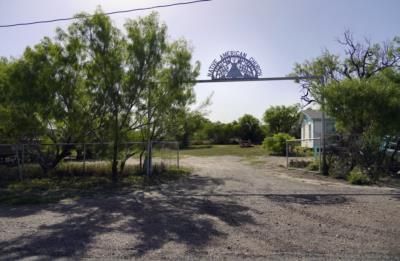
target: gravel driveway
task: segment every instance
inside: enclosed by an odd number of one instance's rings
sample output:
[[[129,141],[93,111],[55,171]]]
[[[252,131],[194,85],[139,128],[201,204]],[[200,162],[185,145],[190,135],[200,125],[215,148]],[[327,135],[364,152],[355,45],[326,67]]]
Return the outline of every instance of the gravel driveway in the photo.
[[[65,200],[57,204],[12,207],[0,205],[0,260],[19,259],[89,258],[98,259],[224,259],[228,260],[241,259],[294,259],[315,259],[400,260],[400,190],[392,188],[351,186],[342,182],[315,175],[286,170],[279,166],[281,158],[266,158],[264,164],[252,165],[238,157],[221,156],[221,157],[183,158],[181,164],[193,166],[195,173],[178,182],[141,190],[105,194],[90,198]]]

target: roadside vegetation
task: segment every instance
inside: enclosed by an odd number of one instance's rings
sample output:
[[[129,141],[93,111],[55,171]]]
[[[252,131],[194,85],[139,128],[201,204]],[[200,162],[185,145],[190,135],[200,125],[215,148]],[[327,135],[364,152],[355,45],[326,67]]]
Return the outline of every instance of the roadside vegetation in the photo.
[[[313,75],[323,77],[325,85],[322,85],[320,80],[301,80],[304,93],[303,100],[309,104],[324,105],[322,109],[336,121],[337,136],[328,138],[326,165],[322,167],[324,174],[347,179],[354,183],[364,183],[375,182],[386,176],[399,177],[400,171],[399,151],[400,145],[400,38],[396,36],[393,40],[378,44],[374,44],[367,40],[360,42],[354,39],[353,34],[347,31],[339,42],[343,48],[346,55],[342,57],[326,51],[319,57],[295,65],[294,75],[299,76]]]
[[[13,179],[14,175],[10,174],[7,179],[6,175],[1,175],[0,186],[0,203],[16,205],[21,204],[29,204],[52,203],[65,199],[74,199],[91,195],[96,195],[96,193],[105,194],[117,190],[122,191],[136,189],[175,181],[190,174],[191,170],[187,168],[166,167],[165,165],[153,165],[153,175],[148,178],[138,165],[131,165],[126,167],[118,182],[114,183],[111,177],[109,163],[88,165],[84,172],[81,165],[71,164],[64,164],[55,169],[43,176],[39,166],[27,166],[26,172],[30,177],[22,181]],[[8,170],[18,172],[15,169]]]
[[[80,189],[108,186],[110,181],[116,187],[130,180],[142,182],[143,176],[139,175],[152,165],[153,151],[149,145],[152,141],[178,140],[182,156],[206,156],[229,155],[251,158],[268,155],[281,156],[286,154],[286,141],[300,138],[301,114],[302,107],[298,104],[287,106],[269,106],[260,120],[248,113],[229,123],[213,122],[207,119],[205,109],[210,103],[211,95],[197,110],[190,107],[195,103],[194,82],[200,72],[200,63],[192,60],[192,47],[183,39],[173,41],[169,39],[166,25],[160,22],[156,13],[134,20],[128,20],[121,31],[100,9],[92,17],[81,13],[65,30],[57,28],[55,38],[44,37],[36,46],[28,47],[20,58],[0,58],[0,143],[15,144],[13,148],[0,145],[0,179],[7,194],[32,188],[39,191],[49,191],[57,188]],[[317,76],[322,79],[299,81],[305,93],[302,98],[307,104],[318,107],[336,120],[337,135],[327,140],[327,157],[320,163],[314,152],[298,145],[288,148],[288,154],[302,157],[289,163],[305,169],[318,170],[321,163],[324,174],[346,179],[355,184],[373,183],[386,176],[400,176],[400,38],[381,44],[355,41],[351,33],[346,32],[340,42],[346,56],[341,57],[327,51],[317,58],[296,64],[293,70],[295,76]],[[90,151],[79,149],[75,144],[111,144],[103,148],[96,148],[106,161],[104,165],[90,166],[84,171],[72,164],[63,164],[64,160],[73,156],[78,161],[90,156]],[[32,158],[26,159],[21,144],[29,144],[34,152]],[[140,154],[138,170],[126,163],[132,156]],[[22,160],[37,163],[36,167],[24,166],[24,174],[17,168]],[[126,142],[143,142],[134,150],[126,149]],[[163,169],[161,176],[167,176],[176,170]]]

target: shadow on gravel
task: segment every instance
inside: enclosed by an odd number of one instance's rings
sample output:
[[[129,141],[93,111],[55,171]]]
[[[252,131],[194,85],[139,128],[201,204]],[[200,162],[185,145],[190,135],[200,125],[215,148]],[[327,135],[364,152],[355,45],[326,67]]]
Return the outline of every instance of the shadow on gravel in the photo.
[[[0,218],[2,217],[11,218],[15,218],[32,215],[47,208],[47,205],[17,205],[13,206],[7,205],[0,205],[0,210],[1,208],[0,214]]]
[[[265,196],[272,201],[282,203],[294,203],[301,204],[320,205],[324,205],[341,204],[345,203],[349,201],[350,200],[345,197],[340,195],[326,195],[306,194],[293,194],[289,195],[273,195]]]
[[[400,194],[395,194],[397,195],[393,195],[393,198],[399,200],[400,202]]]
[[[98,198],[88,198],[80,199],[71,204],[60,204],[48,205],[41,208],[59,216],[63,217],[63,221],[56,223],[48,217],[40,221],[43,225],[29,229],[29,225],[22,228],[27,230],[19,232],[20,236],[6,241],[0,241],[0,260],[19,259],[33,257],[41,259],[60,257],[78,258],[87,256],[87,250],[96,243],[96,250],[108,257],[123,258],[140,257],[151,251],[160,249],[167,243],[172,242],[183,244],[189,249],[199,249],[208,244],[213,237],[225,237],[224,232],[219,231],[213,218],[231,226],[237,226],[256,223],[252,216],[248,214],[249,208],[241,205],[236,202],[224,199],[220,200],[214,200],[192,197],[175,197],[164,194],[155,189],[157,196],[146,197],[143,192],[120,194],[116,193]],[[215,181],[200,180],[195,184],[204,186]],[[25,209],[21,214],[30,213]],[[97,252],[89,254],[95,257]],[[33,206],[37,212],[37,206]],[[15,216],[14,212],[10,217]]]

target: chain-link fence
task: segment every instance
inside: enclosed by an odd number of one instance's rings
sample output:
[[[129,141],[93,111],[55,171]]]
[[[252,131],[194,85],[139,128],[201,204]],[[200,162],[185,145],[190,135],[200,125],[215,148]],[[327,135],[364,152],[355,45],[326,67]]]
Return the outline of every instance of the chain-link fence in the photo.
[[[286,167],[289,169],[301,169],[316,172],[321,172],[321,159],[322,161],[321,154],[322,149],[321,146],[321,138],[315,138],[311,139],[302,139],[286,140]]]
[[[326,136],[325,141],[325,158],[326,170],[329,175],[339,178],[346,178],[350,171],[356,167],[360,168],[372,178],[377,179],[383,175],[394,175],[400,172],[400,139],[397,137],[380,137],[365,135],[337,135]],[[307,169],[311,171],[317,171],[321,172],[322,154],[323,153],[320,138],[314,139],[306,139],[288,140],[286,143],[286,160],[287,168],[292,169]]]
[[[3,179],[9,180],[18,178],[20,179],[46,175],[51,171],[56,171],[59,176],[66,175],[81,176],[95,174],[93,173],[106,175],[111,172],[111,163],[113,158],[116,157],[118,161],[119,167],[123,166],[123,173],[127,173],[143,169],[147,155],[146,151],[147,147],[147,142],[131,142],[118,144],[117,150],[115,150],[113,143],[70,143],[48,144],[0,144],[0,174]],[[179,168],[179,143],[174,141],[152,141],[152,166],[175,167]],[[114,151],[118,151],[115,155]]]
[[[368,135],[368,132],[361,135],[333,135],[326,138],[326,159],[327,167],[329,171],[329,175],[341,178],[345,178],[354,167],[360,168],[372,178],[377,180],[380,176],[389,175],[395,175],[396,173],[400,173],[400,141],[399,137]]]

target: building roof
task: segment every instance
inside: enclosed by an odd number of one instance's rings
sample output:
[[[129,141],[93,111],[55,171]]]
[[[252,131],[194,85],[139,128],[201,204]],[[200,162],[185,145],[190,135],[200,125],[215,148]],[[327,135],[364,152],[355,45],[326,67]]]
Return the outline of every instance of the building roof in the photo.
[[[321,120],[322,118],[322,111],[316,110],[314,110],[310,108],[307,109],[302,111],[303,114],[307,116],[313,120]],[[328,120],[331,119],[328,115],[325,114],[325,118]]]

